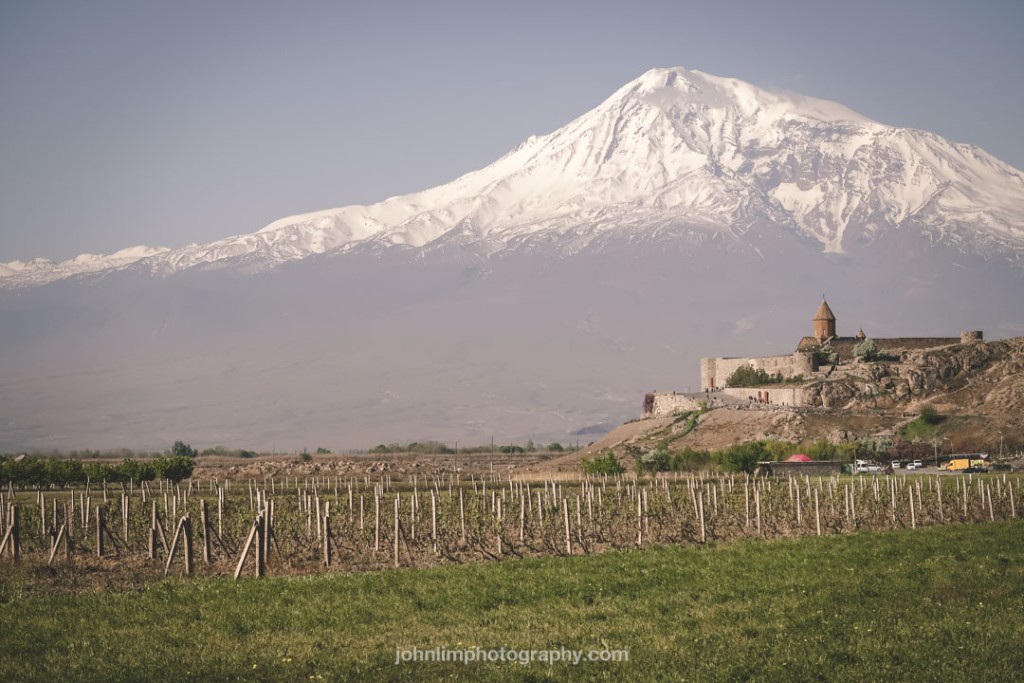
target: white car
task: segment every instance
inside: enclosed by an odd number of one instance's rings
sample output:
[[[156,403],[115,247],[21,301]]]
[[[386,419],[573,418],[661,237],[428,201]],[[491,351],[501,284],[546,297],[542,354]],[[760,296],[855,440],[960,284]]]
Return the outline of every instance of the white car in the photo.
[[[922,460],[915,460],[907,465],[907,469],[919,469],[924,467]]]
[[[894,460],[890,462],[892,469],[898,469],[902,467],[902,462],[898,460]]]
[[[863,465],[859,465],[856,467],[856,471],[862,473],[879,472],[883,471],[881,467],[875,464],[865,464]]]

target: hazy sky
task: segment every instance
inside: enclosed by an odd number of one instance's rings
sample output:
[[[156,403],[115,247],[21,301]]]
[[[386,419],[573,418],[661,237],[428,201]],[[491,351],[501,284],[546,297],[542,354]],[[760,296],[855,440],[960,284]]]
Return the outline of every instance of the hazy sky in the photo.
[[[1018,168],[1024,168],[1024,1],[996,1],[768,2],[645,0],[415,2],[107,1],[0,0],[0,262],[38,257],[65,259],[84,252],[105,253],[136,244],[176,247],[252,231],[291,214],[379,200],[436,185],[490,163],[531,134],[547,134],[598,104],[622,85],[653,66],[681,66],[838,101],[880,122],[930,130],[954,141],[976,144]]]

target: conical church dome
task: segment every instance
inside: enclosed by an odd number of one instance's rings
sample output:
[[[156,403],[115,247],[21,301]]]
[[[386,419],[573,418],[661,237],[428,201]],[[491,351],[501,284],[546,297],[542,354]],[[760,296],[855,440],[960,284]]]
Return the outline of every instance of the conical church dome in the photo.
[[[814,321],[830,321],[834,322],[836,319],[826,300],[823,299],[814,317]]]
[[[814,337],[821,342],[836,336],[836,319],[827,302],[823,299],[813,319]]]

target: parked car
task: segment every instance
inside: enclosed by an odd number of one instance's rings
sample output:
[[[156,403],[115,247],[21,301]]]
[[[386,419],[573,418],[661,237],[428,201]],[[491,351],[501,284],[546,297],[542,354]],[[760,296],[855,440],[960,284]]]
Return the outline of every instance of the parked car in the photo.
[[[882,468],[876,464],[870,463],[868,464],[858,465],[855,471],[862,473],[881,472]]]
[[[918,469],[924,467],[922,460],[915,460],[905,466],[908,469]]]
[[[897,460],[893,460],[892,462],[891,460],[891,467],[894,469],[898,469],[902,467],[903,466],[902,461]]]

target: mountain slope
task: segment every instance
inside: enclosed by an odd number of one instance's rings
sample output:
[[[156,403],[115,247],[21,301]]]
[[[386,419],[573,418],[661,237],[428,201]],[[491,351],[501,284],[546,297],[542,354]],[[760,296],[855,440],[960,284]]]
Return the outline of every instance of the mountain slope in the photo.
[[[639,240],[682,225],[693,234],[737,236],[759,223],[815,241],[824,252],[840,253],[896,229],[915,230],[967,252],[1019,262],[1024,249],[1024,174],[975,147],[950,143],[927,132],[883,126],[835,103],[794,95],[773,93],[736,80],[676,68],[651,70],[619,90],[602,104],[554,133],[529,139],[494,164],[436,188],[366,206],[352,206],[282,219],[255,233],[173,250],[132,249],[107,257],[85,255],[61,264],[39,261],[0,265],[0,287],[25,287],[71,276],[131,267],[162,276],[192,268],[239,267],[250,272],[325,253],[392,248],[465,249],[483,257],[524,248],[554,249],[565,255],[600,244],[612,234]]]

